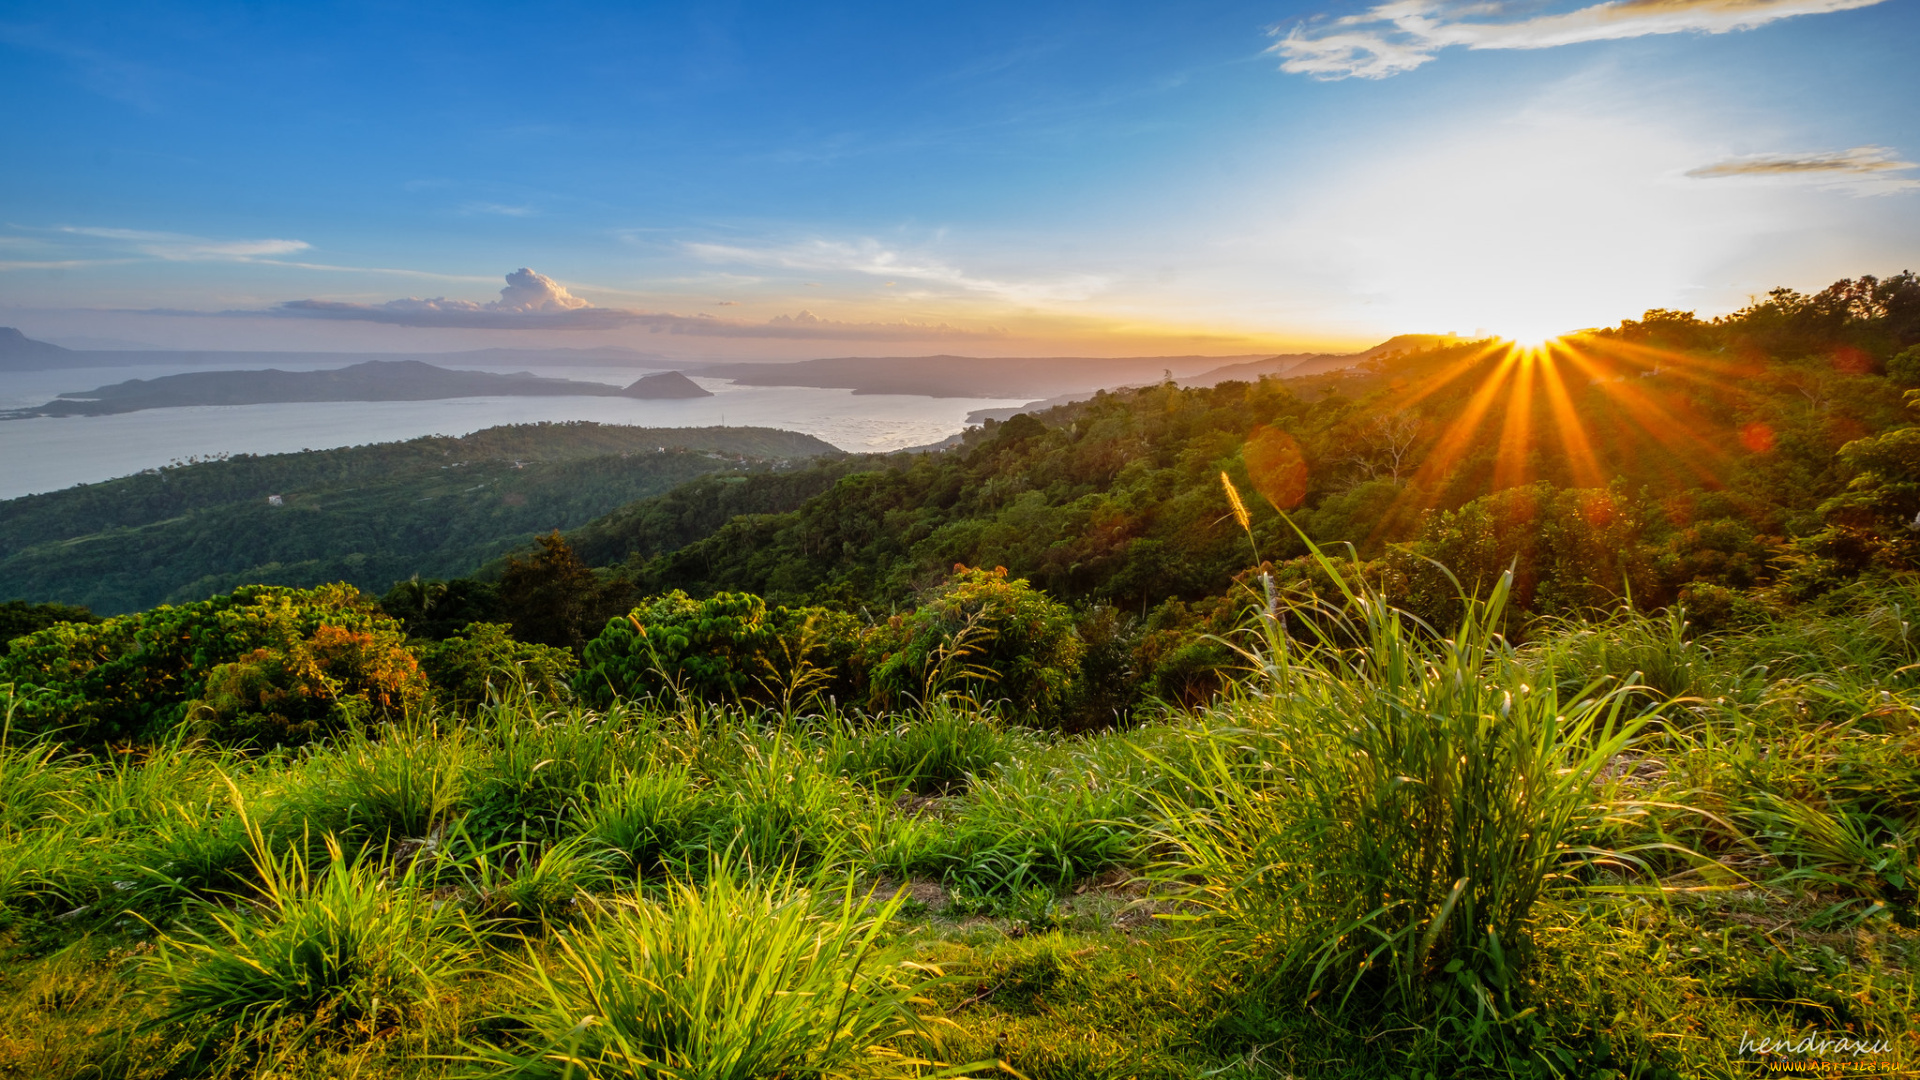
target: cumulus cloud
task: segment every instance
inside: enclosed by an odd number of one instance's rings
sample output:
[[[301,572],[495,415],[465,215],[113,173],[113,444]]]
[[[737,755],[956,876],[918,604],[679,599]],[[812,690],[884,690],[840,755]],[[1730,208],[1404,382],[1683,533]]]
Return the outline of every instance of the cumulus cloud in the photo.
[[[848,322],[824,319],[804,310],[795,315],[779,315],[763,323],[719,318],[710,314],[685,315],[594,306],[544,275],[524,267],[508,275],[499,300],[486,303],[444,298],[405,298],[374,305],[315,300],[288,301],[265,312],[280,317],[369,322],[427,328],[584,330],[637,326],[659,333],[730,337],[858,339],[900,339],[997,336],[998,330],[975,331],[949,325],[912,322]],[[258,311],[238,311],[233,315],[259,315]]]
[[[292,254],[309,249],[311,245],[303,241],[276,238],[229,240],[217,240],[183,234],[112,228],[67,226],[57,230],[70,235],[117,242],[143,255],[167,261],[259,261],[267,257]]]
[[[445,298],[403,298],[376,305],[307,300],[290,301],[274,309],[275,313],[317,318],[331,318],[418,326],[496,328],[543,326],[586,328],[624,324],[621,311],[593,307],[589,301],[574,296],[558,282],[527,267],[506,275],[507,284],[496,301],[483,303]]]
[[[1905,161],[1892,148],[1868,145],[1837,151],[1755,155],[1732,158],[1690,170],[1686,175],[1699,179],[1754,178],[1840,188],[1862,195],[1884,194],[1920,189],[1920,179],[1900,174],[1920,168],[1920,163]]]
[[[1872,6],[1886,0],[1610,0],[1557,14],[1507,17],[1510,5],[1495,0],[1392,0],[1358,15],[1288,29],[1270,51],[1283,57],[1281,70],[1324,80],[1389,77],[1424,65],[1443,49],[1457,46],[1472,49],[1540,49],[1580,43],[1687,32],[1718,34],[1747,29],[1794,16],[1828,13]]]

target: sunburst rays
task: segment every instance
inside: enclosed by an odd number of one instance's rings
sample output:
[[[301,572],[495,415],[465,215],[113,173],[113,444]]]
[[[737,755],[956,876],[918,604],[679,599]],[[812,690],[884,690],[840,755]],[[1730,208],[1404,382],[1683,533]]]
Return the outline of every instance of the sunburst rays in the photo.
[[[1396,505],[1375,530],[1378,535],[1404,528],[1414,516],[1452,497],[1522,486],[1541,479],[1580,488],[1602,487],[1623,474],[1715,488],[1724,484],[1740,436],[1723,431],[1731,421],[1730,403],[1756,374],[1735,360],[1664,350],[1597,335],[1577,335],[1531,344],[1496,339],[1438,362],[1428,371],[1395,383],[1385,407],[1447,417]]]

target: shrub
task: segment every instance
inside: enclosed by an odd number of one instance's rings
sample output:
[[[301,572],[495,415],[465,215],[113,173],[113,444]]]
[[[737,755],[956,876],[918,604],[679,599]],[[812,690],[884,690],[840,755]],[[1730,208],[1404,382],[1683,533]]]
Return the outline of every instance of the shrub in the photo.
[[[916,611],[891,623],[887,635],[876,637],[867,647],[874,657],[871,675],[875,706],[886,708],[908,699],[927,701],[949,690],[959,690],[978,700],[1005,699],[1019,716],[1046,726],[1061,722],[1085,647],[1076,634],[1073,612],[1020,579],[1010,579],[1004,567],[989,570],[956,566],[954,575]]]
[[[12,640],[62,622],[97,623],[102,620],[85,607],[56,603],[30,603],[18,600],[0,603],[0,656],[9,652]]]
[[[404,645],[398,624],[372,607],[349,585],[333,585],[312,589],[248,586],[209,600],[87,623],[61,622],[19,639],[0,661],[0,683],[14,682],[21,690],[15,725],[29,733],[58,731],[68,741],[87,744],[158,740],[196,714],[217,738],[303,740],[352,717],[402,713],[420,701],[428,685]]]
[[[403,716],[425,700],[428,684],[396,627],[376,626],[361,632],[322,623],[308,638],[293,638],[280,647],[260,647],[234,661],[214,666],[206,675],[203,697],[189,703],[187,716],[197,729],[217,743],[266,745],[301,742],[373,719]]]
[[[603,706],[617,698],[682,695],[714,702],[755,702],[792,708],[833,689],[851,675],[848,664],[861,631],[854,617],[817,608],[769,608],[761,598],[747,593],[721,593],[700,602],[677,590],[639,605],[626,616],[609,620],[604,630],[585,648],[585,665],[576,682],[583,695]]]
[[[509,690],[534,693],[549,701],[564,700],[579,664],[569,650],[515,640],[505,624],[474,622],[442,641],[419,647],[421,667],[435,688],[438,699],[461,713],[506,695]]]

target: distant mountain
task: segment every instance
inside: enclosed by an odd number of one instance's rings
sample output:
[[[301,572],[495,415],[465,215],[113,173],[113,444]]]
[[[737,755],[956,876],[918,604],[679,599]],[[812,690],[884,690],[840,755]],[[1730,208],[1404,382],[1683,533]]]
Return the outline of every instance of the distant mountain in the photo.
[[[794,362],[709,364],[700,373],[752,386],[796,386],[851,389],[857,394],[895,394],[939,397],[1010,398],[1041,397],[1122,385],[1135,385],[1196,374],[1227,361],[1254,360],[1258,357],[1164,356],[1117,358],[1071,357],[976,357],[942,355],[913,357],[841,357]]]
[[[27,338],[20,330],[10,327],[0,327],[0,371],[40,370],[64,366],[65,358],[74,355],[73,351],[60,346]]]
[[[500,348],[440,353],[368,353],[255,350],[194,350],[115,348],[74,349],[31,339],[14,328],[0,327],[0,371],[54,370],[66,368],[140,366],[152,365],[237,367],[243,365],[356,363],[376,360],[495,366],[512,364],[633,367],[666,366],[673,361],[658,354],[610,346],[581,349],[566,348],[548,349]]]
[[[1456,335],[1408,334],[1397,336],[1362,352],[1343,354],[1289,354],[1215,368],[1189,379],[1179,380],[1182,386],[1211,386],[1229,380],[1251,381],[1264,376],[1302,377],[1355,367],[1376,359],[1453,344],[1459,340]]]
[[[1458,342],[1455,335],[1409,334],[1397,336],[1364,351],[1344,354],[1312,353],[1274,355],[1218,366],[1187,376],[1175,375],[1173,382],[1184,387],[1209,387],[1230,381],[1255,381],[1263,377],[1299,378],[1358,367],[1368,362]],[[975,410],[967,418],[968,424],[978,424],[990,419],[1001,421],[1023,412],[1030,413],[1090,398],[1094,390],[1084,389],[1060,394],[1020,406]],[[1113,384],[1098,389],[1118,390],[1145,383]]]
[[[710,394],[676,371],[647,376],[624,388],[610,384],[543,377],[524,372],[508,374],[446,369],[414,360],[368,361],[337,369],[292,372],[279,370],[192,372],[146,380],[136,379],[87,391],[69,392],[44,405],[0,414],[0,419],[114,414],[169,407],[335,401],[405,401],[487,396],[618,396],[646,399],[704,397]]]

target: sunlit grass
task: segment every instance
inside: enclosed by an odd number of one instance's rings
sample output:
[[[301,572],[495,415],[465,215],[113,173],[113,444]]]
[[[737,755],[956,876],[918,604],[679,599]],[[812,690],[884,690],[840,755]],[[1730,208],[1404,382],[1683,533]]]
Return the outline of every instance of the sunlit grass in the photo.
[[[1263,673],[1213,710],[1158,714],[1134,728],[1073,737],[1023,730],[958,701],[878,718],[623,706],[608,713],[530,699],[350,735],[298,752],[243,756],[187,745],[79,759],[44,741],[0,747],[0,1071],[33,1076],[445,1076],[485,1069],[555,1071],[569,1053],[611,1075],[648,1075],[641,1060],[683,1060],[685,1074],[726,1076],[718,1046],[799,1075],[830,1058],[843,1076],[933,1073],[929,1062],[1004,1061],[1027,1077],[1507,1075],[1712,1075],[1736,1071],[1739,1032],[1873,1031],[1910,1046],[1920,994],[1913,961],[1920,743],[1909,586],[1863,587],[1813,610],[1718,635],[1697,634],[1679,613],[1554,622],[1512,649],[1486,600],[1435,634],[1366,596],[1343,617],[1291,618],[1293,638],[1265,638]],[[1584,847],[1627,850],[1642,861],[1601,861]],[[1593,885],[1659,886],[1657,894],[1594,892]],[[845,1000],[840,1021],[815,1006]]]

